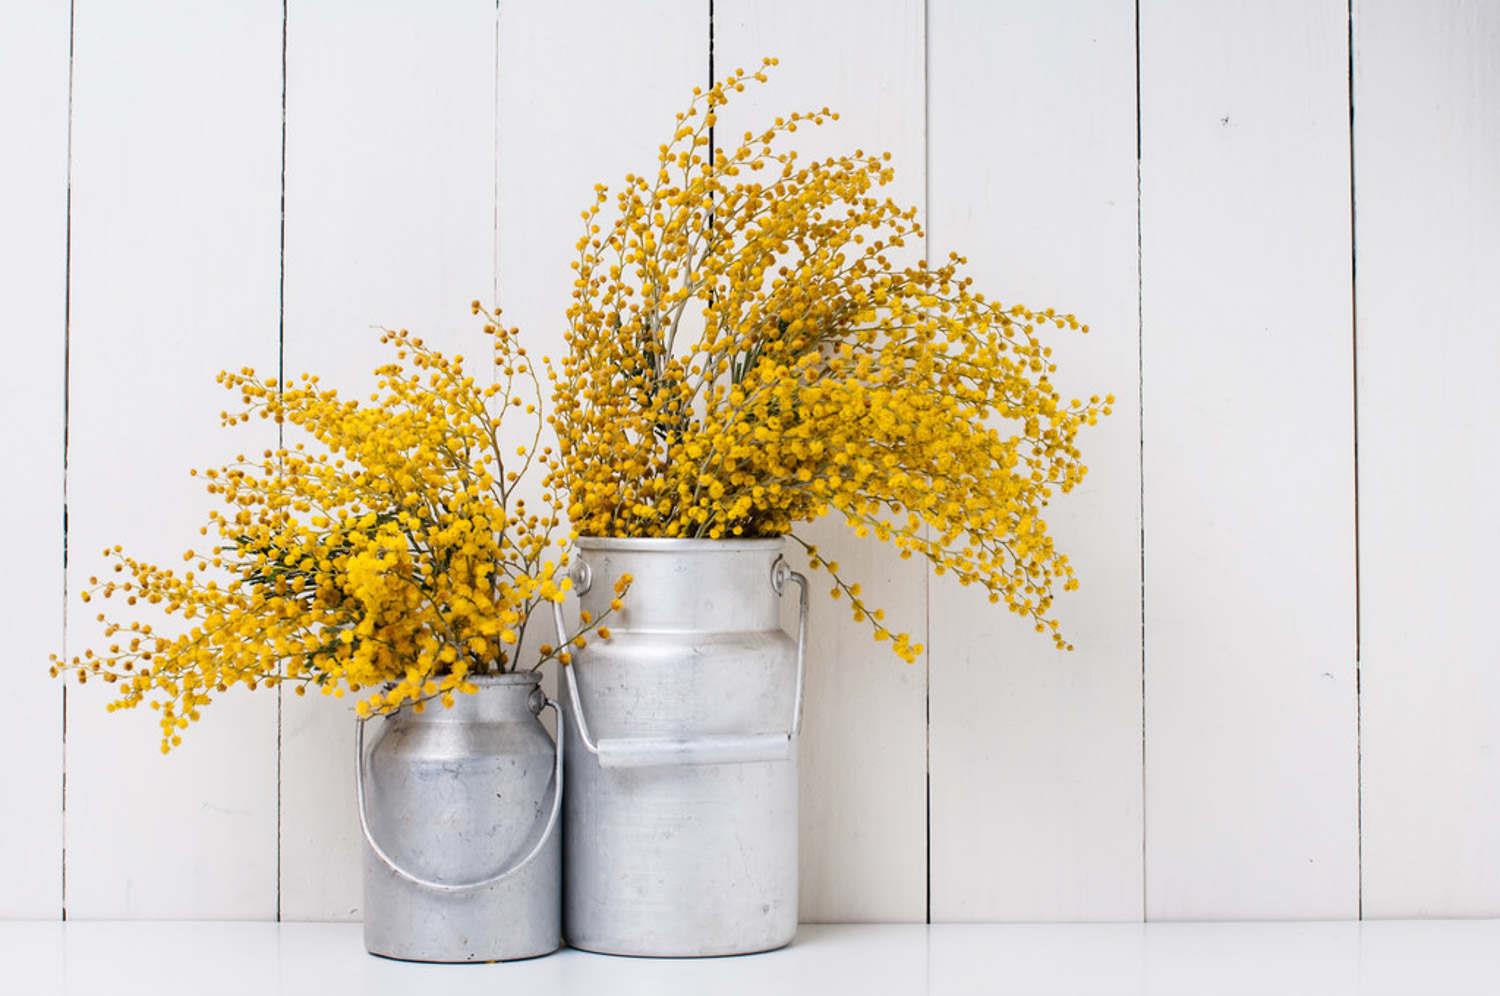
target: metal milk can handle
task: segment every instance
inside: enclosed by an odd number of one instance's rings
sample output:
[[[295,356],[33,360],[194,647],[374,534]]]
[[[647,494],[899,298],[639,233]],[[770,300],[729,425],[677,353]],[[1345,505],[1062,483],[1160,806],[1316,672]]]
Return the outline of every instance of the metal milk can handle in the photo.
[[[564,716],[555,702],[544,696],[537,714],[544,708],[553,708],[557,722],[554,781],[555,787],[551,812],[541,836],[537,842],[521,860],[483,879],[460,883],[448,883],[425,879],[402,868],[389,856],[375,839],[369,826],[365,797],[365,774],[367,763],[364,747],[365,718],[357,718],[356,747],[356,784],[359,818],[363,834],[372,851],[386,868],[409,883],[438,892],[451,893],[480,889],[500,882],[521,871],[531,863],[549,842],[557,826],[563,795]]]
[[[716,735],[687,738],[603,738],[596,741],[591,738],[579,691],[575,666],[562,666],[572,702],[572,709],[582,743],[588,751],[598,757],[601,767],[626,768],[687,764],[726,764],[789,760],[801,726],[809,603],[807,579],[779,556],[772,567],[770,582],[774,591],[780,596],[788,579],[799,587],[799,615],[796,650],[796,684],[789,733]],[[560,603],[553,602],[553,611],[560,649],[568,642]],[[584,570],[576,579],[580,595],[587,591],[592,579]]]

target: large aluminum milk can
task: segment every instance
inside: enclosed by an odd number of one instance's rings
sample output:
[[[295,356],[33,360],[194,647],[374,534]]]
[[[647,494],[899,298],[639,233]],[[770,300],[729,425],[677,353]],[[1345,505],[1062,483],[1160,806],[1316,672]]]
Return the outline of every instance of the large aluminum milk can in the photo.
[[[364,839],[364,936],[370,953],[407,960],[442,962],[498,961],[549,954],[560,946],[560,842],[556,832],[563,789],[563,757],[537,716],[549,705],[533,672],[472,677],[481,689],[475,694],[458,694],[451,709],[432,702],[419,714],[409,706],[380,721],[383,733],[366,755],[363,720],[357,732],[357,794]]]
[[[596,952],[656,956],[704,956],[749,953],[782,947],[794,937],[798,911],[798,806],[797,753],[805,654],[807,583],[781,559],[782,540],[578,539],[572,571],[583,608],[598,616],[608,609],[616,579],[627,572],[635,578],[621,612],[609,619],[610,639],[592,639],[562,671],[560,712],[570,713],[565,733],[568,790],[564,802],[564,934],[571,945]],[[780,595],[787,581],[797,582],[801,614],[796,642],[780,628]]]

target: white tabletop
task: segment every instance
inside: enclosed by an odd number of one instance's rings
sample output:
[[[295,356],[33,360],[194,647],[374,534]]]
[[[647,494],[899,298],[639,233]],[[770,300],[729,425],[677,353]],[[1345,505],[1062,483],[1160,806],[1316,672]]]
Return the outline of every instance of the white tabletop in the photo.
[[[641,996],[825,993],[835,996],[882,996],[886,994],[1107,994],[1209,996],[1252,993],[1257,996],[1405,994],[1433,996],[1500,993],[1500,921],[1095,925],[805,925],[792,947],[765,955],[691,961],[615,958],[567,950],[534,961],[486,965],[432,966],[386,961],[365,954],[358,924],[79,922],[0,922],[0,992],[21,996],[68,994],[229,996],[435,994]]]

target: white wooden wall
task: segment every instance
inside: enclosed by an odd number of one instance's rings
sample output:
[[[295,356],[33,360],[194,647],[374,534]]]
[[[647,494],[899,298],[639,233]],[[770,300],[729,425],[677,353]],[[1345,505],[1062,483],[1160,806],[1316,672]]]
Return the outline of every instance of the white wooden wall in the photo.
[[[916,565],[819,531],[897,618],[931,647],[923,664],[898,664],[825,601],[817,601],[804,754],[802,912],[812,920],[1099,920],[1500,915],[1500,654],[1492,644],[1500,365],[1500,5],[1490,0],[1070,0],[741,0],[349,2],[330,0],[41,0],[0,6],[0,278],[8,328],[0,371],[0,454],[13,566],[0,574],[11,712],[0,728],[0,916],[347,919],[361,912],[347,712],[329,702],[261,694],[225,698],[170,758],[160,758],[150,715],[105,715],[103,686],[64,689],[45,675],[47,652],[88,646],[97,624],[74,597],[109,542],[169,560],[191,541],[206,500],[185,472],[239,446],[216,428],[218,368],[248,364],[362,386],[378,353],[372,325],[408,326],[454,350],[475,351],[469,300],[496,301],[544,353],[558,346],[577,218],[592,186],[647,162],[691,87],[771,53],[783,61],[771,84],[731,106],[730,126],[801,105],[834,105],[844,120],[803,147],[889,148],[899,169],[897,195],[924,208],[930,255],[965,252],[983,286],[1001,297],[1077,310],[1095,331],[1058,344],[1065,392],[1114,391],[1118,411],[1087,436],[1088,483],[1056,506],[1054,528],[1085,581],[1060,607],[1078,652],[1060,658],[1013,619]]]

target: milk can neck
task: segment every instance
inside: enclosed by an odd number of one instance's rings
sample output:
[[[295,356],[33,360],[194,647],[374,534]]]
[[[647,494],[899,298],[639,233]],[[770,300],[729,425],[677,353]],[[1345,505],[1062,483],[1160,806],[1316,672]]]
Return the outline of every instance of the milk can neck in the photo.
[[[428,701],[420,714],[410,707],[402,708],[400,715],[405,723],[473,723],[513,721],[533,715],[532,698],[539,691],[540,674],[535,672],[515,672],[505,674],[471,675],[466,679],[479,687],[476,693],[454,693],[452,706],[445,708],[440,701]]]
[[[607,609],[614,596],[614,584],[621,575],[629,573],[634,579],[620,611],[608,624],[619,631],[708,631],[731,632],[768,630],[780,627],[779,601],[771,582],[772,569],[784,546],[780,539],[736,541],[645,539],[584,539],[579,540],[576,556],[586,565],[592,584],[583,597],[583,607],[597,615]]]

